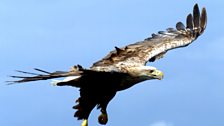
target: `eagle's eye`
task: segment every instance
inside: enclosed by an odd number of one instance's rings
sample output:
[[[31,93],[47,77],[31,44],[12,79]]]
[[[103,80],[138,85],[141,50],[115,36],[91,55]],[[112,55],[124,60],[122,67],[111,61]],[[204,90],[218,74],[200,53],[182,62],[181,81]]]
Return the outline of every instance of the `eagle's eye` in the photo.
[[[149,70],[149,73],[153,73],[155,71],[153,70]]]

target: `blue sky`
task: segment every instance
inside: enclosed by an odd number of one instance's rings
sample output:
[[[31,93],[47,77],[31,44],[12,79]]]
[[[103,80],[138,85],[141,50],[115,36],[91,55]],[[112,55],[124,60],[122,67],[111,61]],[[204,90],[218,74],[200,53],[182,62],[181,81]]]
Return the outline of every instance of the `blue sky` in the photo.
[[[75,0],[0,0],[0,83],[1,81],[0,90],[0,126],[45,126],[49,125],[58,126],[64,125],[69,126],[77,126],[81,124],[81,121],[77,121],[73,116],[74,111],[72,107],[75,103],[75,99],[79,97],[78,89],[67,87],[51,87],[50,81],[44,81],[28,83],[10,86],[6,86],[4,81],[11,79],[6,76],[15,74],[14,70],[20,70],[29,71],[33,68],[41,68],[49,71],[60,70],[69,70],[72,65],[80,64],[88,68],[96,61],[103,57],[116,46],[120,47],[146,38],[153,33],[170,27],[174,27],[177,21],[184,21],[187,14],[192,12],[193,4],[198,3],[200,8],[205,5],[208,13],[208,24],[205,33],[192,44],[185,48],[169,51],[164,58],[152,64],[148,64],[156,67],[164,72],[165,77],[162,81],[155,80],[151,81],[147,81],[117,94],[108,106],[109,120],[107,126],[189,126],[220,126],[224,125],[223,119],[224,115],[224,86],[223,69],[224,59],[223,55],[224,45],[224,38],[223,34],[224,24],[223,8],[224,2],[220,0],[215,0],[211,1],[207,0],[200,1],[190,0],[186,1],[172,0],[168,1],[130,0],[111,0],[107,1],[99,0],[92,1],[88,0],[79,1]],[[90,116],[89,122],[90,126],[98,125],[97,120],[100,111],[93,110]]]

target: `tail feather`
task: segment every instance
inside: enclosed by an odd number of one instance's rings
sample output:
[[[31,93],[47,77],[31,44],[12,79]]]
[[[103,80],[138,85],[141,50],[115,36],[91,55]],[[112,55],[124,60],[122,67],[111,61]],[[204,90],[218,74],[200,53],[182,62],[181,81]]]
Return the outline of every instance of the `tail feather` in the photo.
[[[51,73],[37,68],[34,68],[34,70],[42,72],[48,74],[49,74]]]
[[[36,68],[33,69],[39,72],[42,72],[43,74],[34,73],[28,72],[17,70],[17,72],[30,75],[35,75],[33,76],[11,76],[9,77],[20,79],[20,80],[11,81],[7,81],[8,83],[8,85],[17,83],[21,83],[33,81],[44,80],[50,79],[64,77],[75,76],[79,76],[84,72],[82,71],[77,70],[77,71],[74,70],[66,72],[67,71],[61,71],[49,72]]]
[[[35,75],[42,75],[40,74],[28,72],[17,70],[15,71],[17,72],[26,74]]]

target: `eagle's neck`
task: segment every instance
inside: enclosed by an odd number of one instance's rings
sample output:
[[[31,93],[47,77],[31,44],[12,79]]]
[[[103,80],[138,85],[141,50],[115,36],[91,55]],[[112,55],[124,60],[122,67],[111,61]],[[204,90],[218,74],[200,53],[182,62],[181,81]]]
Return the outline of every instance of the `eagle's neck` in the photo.
[[[138,77],[128,76],[124,78],[121,82],[119,86],[118,92],[119,91],[124,90],[133,86],[137,84],[146,80],[149,80],[144,78]]]
[[[150,70],[154,70],[156,69],[155,67],[147,66],[140,66],[136,67],[131,67],[126,69],[129,75],[130,76],[127,76],[124,78],[122,80],[119,87],[121,88],[118,90],[122,90],[132,87],[132,86],[137,84],[138,83],[148,80],[155,79],[155,78],[149,76],[149,74],[148,74]]]

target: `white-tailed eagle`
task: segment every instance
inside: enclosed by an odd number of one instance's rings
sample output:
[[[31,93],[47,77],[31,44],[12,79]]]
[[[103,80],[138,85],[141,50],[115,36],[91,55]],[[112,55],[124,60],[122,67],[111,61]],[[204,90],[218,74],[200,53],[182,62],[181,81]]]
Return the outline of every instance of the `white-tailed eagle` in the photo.
[[[16,78],[20,78],[20,80],[11,81],[9,82],[16,83],[20,83],[34,81],[51,79],[54,78],[65,77],[65,79],[61,81],[54,81],[54,85],[59,86],[70,86],[80,88],[80,97],[76,100],[77,104],[73,108],[77,110],[74,115],[79,120],[83,120],[82,126],[88,126],[88,118],[92,110],[96,106],[101,110],[101,114],[98,118],[98,122],[101,124],[106,124],[108,120],[108,117],[106,109],[108,104],[118,91],[124,90],[140,82],[147,80],[155,79],[159,79],[159,80],[163,78],[163,73],[154,67],[150,66],[146,66],[146,62],[152,62],[162,57],[167,51],[178,48],[187,46],[199,37],[204,31],[206,27],[207,19],[206,9],[204,7],[200,13],[197,3],[193,9],[193,14],[189,14],[186,19],[186,26],[181,22],[176,23],[176,29],[172,28],[169,28],[165,31],[160,31],[150,37],[145,39],[145,40],[134,43],[121,48],[115,47],[115,50],[111,51],[107,56],[95,63],[88,69],[86,69],[79,65],[74,66],[70,71],[62,72],[64,71],[49,72],[39,69],[34,69],[37,71],[42,72],[42,74],[33,73],[29,72],[19,71],[18,72],[26,74],[33,75],[34,76],[10,76]]]

